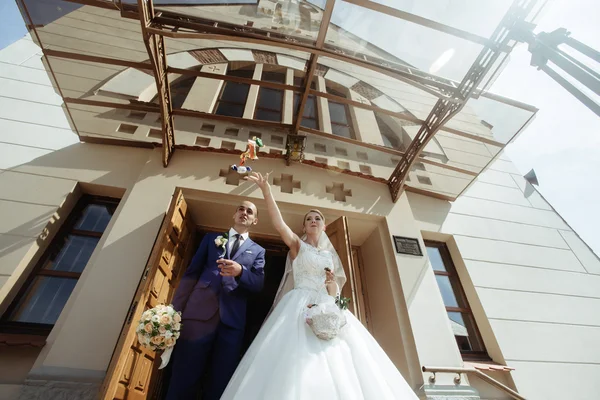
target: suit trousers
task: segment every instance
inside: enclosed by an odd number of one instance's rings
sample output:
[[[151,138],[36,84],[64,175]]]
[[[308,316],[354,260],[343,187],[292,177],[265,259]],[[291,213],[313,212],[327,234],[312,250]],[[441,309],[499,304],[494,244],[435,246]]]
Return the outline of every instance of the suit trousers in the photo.
[[[202,400],[219,400],[240,361],[244,335],[244,330],[230,327],[220,321],[218,310],[213,317],[206,321],[192,320],[182,320],[181,336],[177,341],[173,354],[172,373],[166,400],[196,400],[200,380],[205,372],[208,372],[207,381],[203,391]]]

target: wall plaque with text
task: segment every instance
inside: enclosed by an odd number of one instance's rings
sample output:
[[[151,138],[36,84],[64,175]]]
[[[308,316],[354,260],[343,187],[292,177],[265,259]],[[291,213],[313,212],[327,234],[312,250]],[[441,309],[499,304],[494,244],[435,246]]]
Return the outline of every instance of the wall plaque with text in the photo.
[[[403,237],[397,236],[393,236],[394,241],[397,253],[404,254],[419,256],[423,255],[422,251],[420,247],[418,239],[414,238]]]

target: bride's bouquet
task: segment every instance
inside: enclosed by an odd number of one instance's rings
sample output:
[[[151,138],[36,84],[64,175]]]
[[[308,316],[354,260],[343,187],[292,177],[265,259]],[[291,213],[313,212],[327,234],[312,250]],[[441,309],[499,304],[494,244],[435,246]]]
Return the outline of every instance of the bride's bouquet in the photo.
[[[347,307],[349,299],[337,296],[334,301],[333,297],[328,296],[328,301],[324,301],[317,303],[309,304],[306,311],[304,313],[304,317],[306,322],[318,338],[324,340],[331,340],[337,336],[341,330],[347,323],[344,311]]]
[[[171,305],[159,305],[145,311],[142,315],[136,330],[139,343],[143,346],[150,350],[156,351],[160,350],[171,349],[175,344],[180,335],[181,325],[181,313],[176,311]]]

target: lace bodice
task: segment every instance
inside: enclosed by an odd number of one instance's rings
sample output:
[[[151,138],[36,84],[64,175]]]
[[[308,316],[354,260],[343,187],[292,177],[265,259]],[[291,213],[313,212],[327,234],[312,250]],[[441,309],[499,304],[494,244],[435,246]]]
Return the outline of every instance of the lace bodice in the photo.
[[[293,263],[294,287],[308,289],[316,290],[320,292],[326,292],[324,285],[325,277],[326,279],[325,268],[327,267],[334,271],[334,265],[331,252],[327,250],[320,250],[302,241],[299,252]]]

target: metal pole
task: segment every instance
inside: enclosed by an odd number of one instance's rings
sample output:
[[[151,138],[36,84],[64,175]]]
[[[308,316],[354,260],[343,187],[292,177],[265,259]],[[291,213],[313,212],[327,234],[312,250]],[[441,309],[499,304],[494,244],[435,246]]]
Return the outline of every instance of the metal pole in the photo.
[[[585,105],[597,115],[600,117],[600,106],[585,94],[578,89],[576,87],[547,65],[545,65],[539,68],[553,79]]]
[[[600,73],[597,72],[580,61],[574,58],[574,57],[560,49],[558,49],[558,52],[573,63],[598,79],[600,79]]]
[[[581,53],[594,60],[600,63],[600,52],[582,43],[577,40],[567,36],[564,43],[575,49]]]
[[[600,95],[600,80],[591,75],[581,68],[574,64],[559,53],[557,49],[547,47],[543,49],[544,53],[547,53],[547,59],[578,81],[597,94]]]

